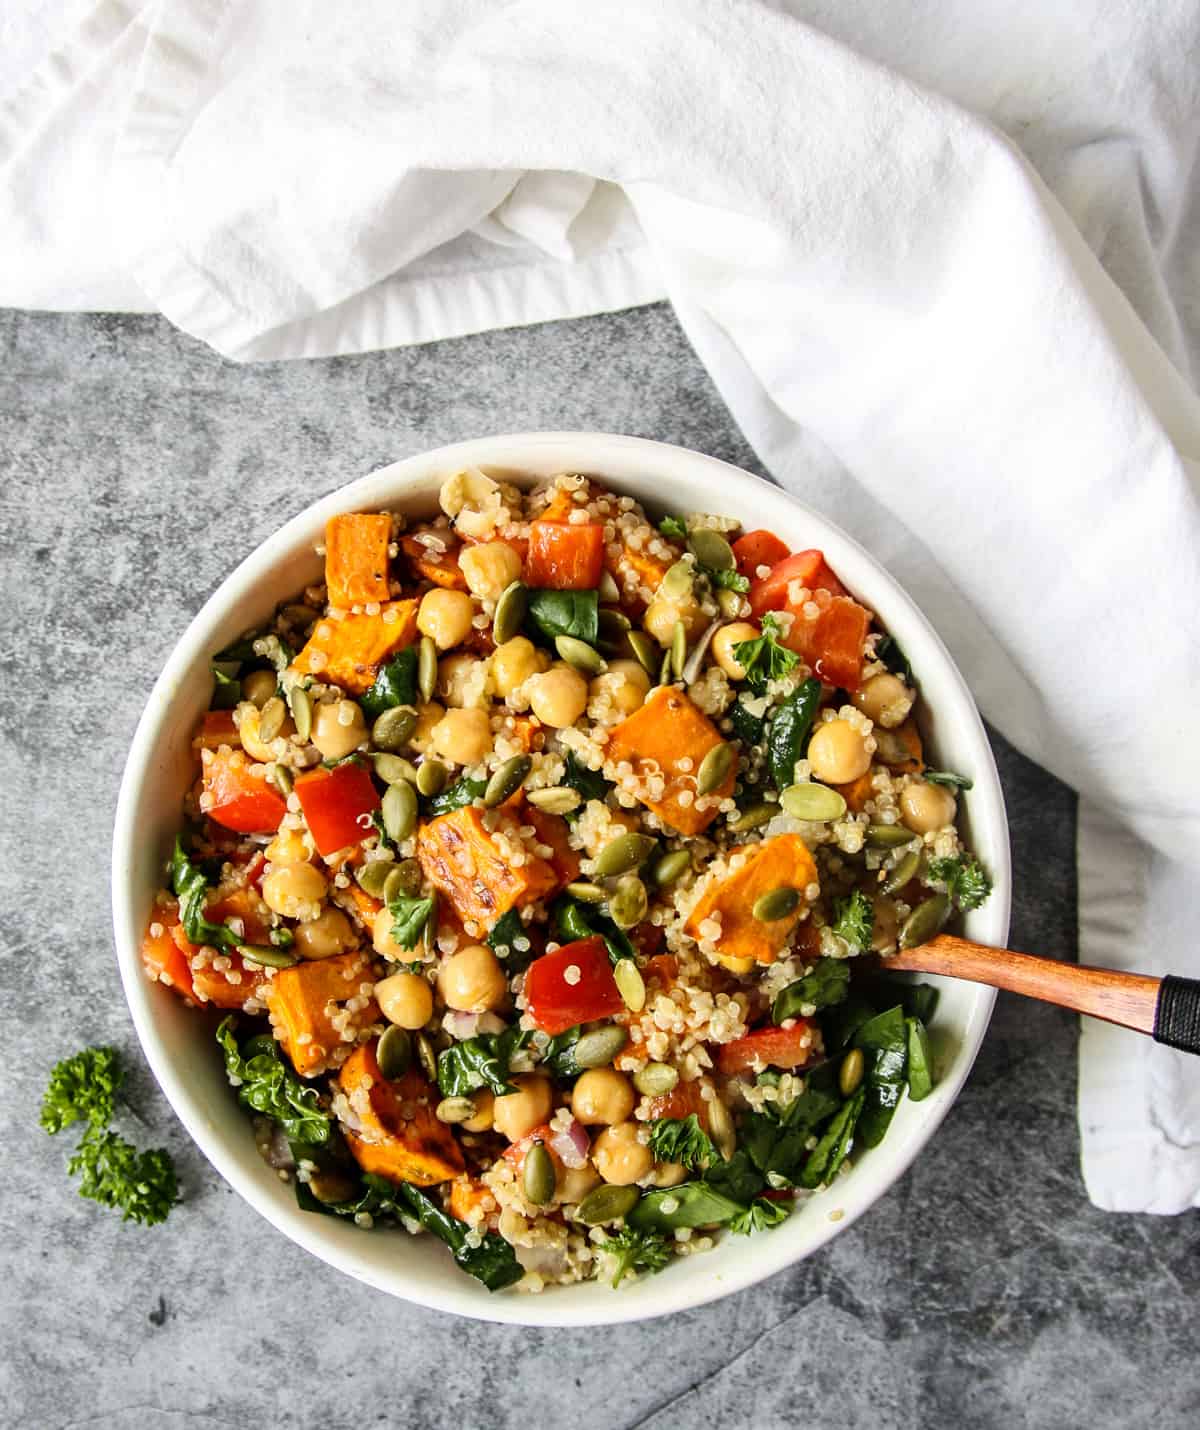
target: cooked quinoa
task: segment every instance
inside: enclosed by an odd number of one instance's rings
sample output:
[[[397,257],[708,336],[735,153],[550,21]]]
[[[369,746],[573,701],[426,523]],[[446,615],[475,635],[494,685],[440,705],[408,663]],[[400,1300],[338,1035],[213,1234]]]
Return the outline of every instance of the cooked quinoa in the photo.
[[[988,895],[988,877],[960,843],[955,818],[969,779],[925,765],[917,683],[901,651],[814,549],[792,554],[776,536],[715,513],[672,513],[655,525],[636,502],[576,473],[524,490],[472,469],[447,476],[436,515],[411,526],[397,513],[350,513],[330,520],[322,547],[326,577],[281,606],[270,623],[213,656],[214,698],[195,735],[196,769],[168,876],[148,924],[143,953],[148,975],[223,1016],[216,1036],[260,1150],[308,1210],[441,1237],[460,1266],[493,1290],[637,1278],[733,1235],[773,1227],[883,1136],[897,1101],[929,1092],[932,989],[889,981],[877,957],[923,940]]]

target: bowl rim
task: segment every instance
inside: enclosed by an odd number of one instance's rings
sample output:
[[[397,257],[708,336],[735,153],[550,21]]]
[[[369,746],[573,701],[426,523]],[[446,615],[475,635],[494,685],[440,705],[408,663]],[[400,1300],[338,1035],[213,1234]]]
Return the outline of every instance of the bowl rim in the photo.
[[[994,893],[985,907],[990,938],[1001,945],[1007,938],[1011,899],[1011,858],[1003,794],[991,747],[968,686],[933,625],[881,563],[821,512],[765,479],[708,454],[651,439],[599,432],[556,431],[489,435],[449,444],[387,464],[323,496],[293,516],[239,563],[202,605],[176,643],[146,702],[131,742],[117,801],[112,844],[112,908],[117,960],[134,1027],[152,1072],[187,1132],[219,1174],[269,1223],[319,1259],[375,1288],[432,1309],[492,1322],[537,1326],[613,1325],[692,1309],[757,1283],[818,1251],[872,1206],[912,1164],[940,1125],[967,1079],[990,1020],[996,992],[979,986],[950,1071],[923,1106],[927,1113],[883,1174],[846,1187],[840,1218],[824,1220],[798,1250],[779,1244],[776,1257],[745,1255],[723,1275],[662,1277],[660,1294],[633,1297],[596,1286],[592,1304],[555,1307],[555,1294],[493,1296],[448,1265],[444,1288],[407,1285],[403,1274],[374,1265],[366,1251],[374,1239],[363,1236],[364,1254],[350,1254],[325,1236],[326,1219],[295,1210],[288,1216],[266,1195],[266,1179],[245,1173],[181,1075],[155,1017],[152,985],[141,968],[138,900],[131,876],[139,815],[153,753],[171,718],[171,694],[198,660],[207,660],[212,629],[250,595],[264,570],[311,540],[329,515],[378,505],[439,473],[467,466],[521,470],[524,453],[544,454],[564,448],[563,470],[582,470],[604,478],[606,459],[633,458],[705,487],[704,477],[722,483],[731,512],[748,512],[786,502],[794,519],[812,522],[822,545],[833,544],[862,564],[888,593],[883,623],[892,628],[898,612],[926,643],[922,669],[932,653],[961,707],[954,717],[974,748],[975,791],[971,808],[972,823],[986,825]],[[704,1256],[684,1262],[688,1269],[709,1260]]]

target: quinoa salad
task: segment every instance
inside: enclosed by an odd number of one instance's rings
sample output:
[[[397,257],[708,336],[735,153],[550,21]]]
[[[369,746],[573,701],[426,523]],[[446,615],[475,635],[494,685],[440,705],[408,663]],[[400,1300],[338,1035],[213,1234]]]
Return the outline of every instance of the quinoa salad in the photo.
[[[213,701],[194,734],[195,774],[141,950],[146,973],[213,1018],[215,1046],[260,1152],[306,1210],[393,1234],[431,1234],[486,1288],[532,1291],[594,1278],[617,1288],[732,1236],[766,1233],[883,1139],[900,1099],[926,1097],[936,1077],[928,1032],[937,990],[886,973],[887,954],[922,942],[989,895],[989,877],[961,842],[956,821],[970,778],[927,767],[919,726],[919,682],[899,647],[814,548],[793,552],[773,534],[715,513],[648,514],[597,478],[567,473],[527,491],[471,469],[447,475],[434,516],[417,522],[390,511],[338,514],[324,530],[324,576],[212,659]]]

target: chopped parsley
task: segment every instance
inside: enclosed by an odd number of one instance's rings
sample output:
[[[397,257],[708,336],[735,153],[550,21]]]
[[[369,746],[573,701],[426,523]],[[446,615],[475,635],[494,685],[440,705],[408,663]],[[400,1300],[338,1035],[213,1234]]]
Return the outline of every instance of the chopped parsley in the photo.
[[[972,854],[962,854],[957,856],[933,859],[928,863],[927,882],[943,885],[948,896],[963,912],[972,910],[983,904],[992,892],[992,882],[990,877]]]
[[[671,539],[686,541],[688,533],[685,521],[680,517],[669,515],[660,520],[659,529],[661,534]]]
[[[672,1258],[671,1248],[665,1236],[653,1231],[638,1231],[626,1225],[614,1233],[609,1233],[600,1245],[600,1250],[614,1258],[614,1274],[610,1284],[616,1289],[627,1274],[643,1272],[654,1273],[664,1268]]]
[[[729,1224],[730,1229],[734,1234],[745,1235],[779,1225],[789,1217],[794,1207],[794,1202],[790,1200],[778,1200],[767,1197],[756,1197],[743,1212],[732,1218]]]
[[[847,897],[833,899],[834,920],[831,926],[834,933],[858,953],[866,952],[870,946],[873,932],[874,912],[870,898],[861,890],[855,890]]]
[[[764,691],[770,682],[780,679],[790,673],[799,662],[799,655],[779,644],[777,638],[783,632],[778,620],[771,612],[762,617],[760,636],[751,641],[739,642],[733,646],[733,658],[745,669],[747,684],[757,693]]]
[[[710,1138],[700,1126],[697,1115],[693,1113],[683,1119],[659,1118],[650,1123],[648,1146],[657,1161],[679,1163],[691,1170],[701,1169],[719,1161],[720,1157]]]
[[[420,898],[401,895],[386,905],[393,919],[391,936],[402,949],[413,952],[416,948],[434,909],[435,901],[432,896]]]

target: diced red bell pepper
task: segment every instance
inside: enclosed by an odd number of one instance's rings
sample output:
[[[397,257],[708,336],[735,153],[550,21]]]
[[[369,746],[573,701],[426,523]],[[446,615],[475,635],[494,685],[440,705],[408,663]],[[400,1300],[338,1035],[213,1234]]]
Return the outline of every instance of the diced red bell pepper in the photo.
[[[871,621],[870,612],[848,597],[835,596],[813,621],[793,607],[794,621],[783,643],[798,653],[824,683],[854,692],[861,683],[863,649]]]
[[[616,985],[604,940],[597,935],[568,944],[533,961],[526,974],[525,991],[528,1012],[537,1027],[553,1036],[581,1023],[610,1017],[623,1009],[624,1004]]]
[[[529,542],[525,563],[525,581],[530,587],[566,590],[592,590],[599,586],[604,564],[604,528],[596,523],[575,524],[553,521],[535,521],[531,524]]]
[[[798,1018],[791,1028],[773,1027],[761,1028],[720,1047],[718,1053],[718,1069],[722,1074],[730,1076],[767,1066],[791,1069],[803,1066],[812,1060],[821,1050],[820,1031],[808,1020]]]
[[[747,533],[733,543],[732,548],[736,559],[738,572],[753,581],[758,579],[758,568],[762,566],[773,568],[789,556],[789,548],[779,537],[764,529],[758,529]]]
[[[276,832],[286,810],[286,802],[264,779],[252,773],[252,765],[241,751],[224,748],[206,752],[203,764],[203,789],[212,799],[205,804],[205,811],[211,819],[227,828],[243,834]],[[260,773],[265,775],[265,768],[259,766]]]
[[[296,779],[294,788],[318,852],[325,858],[346,846],[360,844],[370,831],[368,816],[380,807],[381,799],[367,769],[361,764],[352,761],[337,765],[332,770],[316,769]]]
[[[196,747],[214,750],[223,745],[235,747],[240,745],[240,739],[232,710],[211,710],[205,713],[193,742]]]
[[[788,586],[795,580],[808,590],[823,589],[834,595],[845,595],[845,589],[826,562],[823,553],[818,549],[811,549],[790,555],[775,565],[768,576],[752,582],[748,595],[752,615],[757,618],[767,611],[781,609],[788,604]]]

